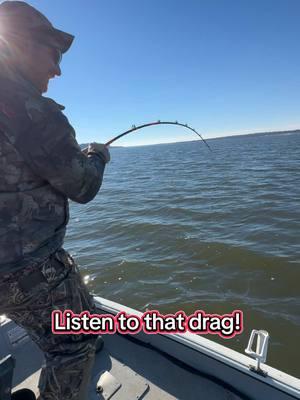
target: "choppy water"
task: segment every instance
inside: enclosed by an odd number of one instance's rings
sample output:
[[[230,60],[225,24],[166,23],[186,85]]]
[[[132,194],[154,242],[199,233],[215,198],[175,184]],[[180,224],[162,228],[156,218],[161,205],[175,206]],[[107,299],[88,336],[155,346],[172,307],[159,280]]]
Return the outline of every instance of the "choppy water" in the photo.
[[[268,359],[269,364],[299,377],[300,302],[299,298],[300,256],[299,230],[300,226],[300,134],[275,136],[211,139],[212,154],[202,143],[193,142],[130,148],[116,148],[111,150],[112,160],[107,168],[102,188],[96,199],[86,205],[71,204],[71,217],[65,246],[75,255],[84,275],[89,275],[88,288],[94,293],[141,310],[158,309],[163,313],[184,310],[188,315],[198,309],[221,314],[240,308],[244,313],[244,333],[228,340],[207,336],[243,353],[252,329],[266,329],[271,335]]]

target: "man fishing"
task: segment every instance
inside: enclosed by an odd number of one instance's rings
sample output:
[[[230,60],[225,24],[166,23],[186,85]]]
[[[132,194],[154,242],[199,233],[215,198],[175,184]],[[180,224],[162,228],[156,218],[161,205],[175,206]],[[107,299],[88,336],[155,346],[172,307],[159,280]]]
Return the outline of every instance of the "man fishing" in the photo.
[[[62,248],[68,217],[68,199],[81,203],[87,203],[95,197],[101,186],[105,165],[111,159],[106,145],[93,143],[85,150],[81,150],[75,138],[75,132],[62,112],[64,107],[41,95],[47,91],[49,79],[61,75],[60,62],[62,55],[70,48],[74,37],[53,27],[46,17],[26,3],[18,1],[5,1],[0,6],[0,207],[0,314],[5,314],[26,330],[30,336],[45,354],[45,365],[42,370],[39,383],[40,400],[85,400],[95,349],[96,336],[91,335],[54,335],[51,330],[51,311],[71,309],[75,314],[87,310],[93,313],[94,307],[92,298],[83,284],[73,258]]]

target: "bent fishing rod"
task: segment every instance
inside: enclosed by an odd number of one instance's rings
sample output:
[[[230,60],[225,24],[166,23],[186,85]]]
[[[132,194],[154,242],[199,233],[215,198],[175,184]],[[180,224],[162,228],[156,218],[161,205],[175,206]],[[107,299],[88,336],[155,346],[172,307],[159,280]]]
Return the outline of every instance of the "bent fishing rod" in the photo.
[[[155,122],[152,122],[137,126],[133,125],[132,128],[120,134],[112,139],[106,143],[105,144],[107,147],[115,141],[128,134],[132,132],[146,127],[158,125],[175,125],[184,127],[192,131],[198,135],[206,145],[212,153],[212,150],[204,138],[193,128],[186,124],[179,123],[178,121],[173,122],[169,121],[161,121],[159,120]]]

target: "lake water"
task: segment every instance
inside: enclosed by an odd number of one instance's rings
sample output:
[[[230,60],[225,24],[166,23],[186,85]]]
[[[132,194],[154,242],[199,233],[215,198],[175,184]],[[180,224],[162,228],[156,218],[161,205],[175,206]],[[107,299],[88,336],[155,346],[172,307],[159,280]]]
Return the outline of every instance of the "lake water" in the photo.
[[[237,308],[244,312],[244,333],[226,341],[211,334],[207,337],[241,352],[246,348],[251,329],[265,329],[271,334],[267,364],[299,377],[300,299],[299,293],[300,275],[300,133],[268,136],[251,136],[210,140],[212,154],[202,142],[194,142],[111,149],[112,161],[107,167],[102,187],[96,198],[86,205],[71,204],[71,214],[65,247],[74,255],[87,279],[88,288],[94,293],[140,310],[157,309],[164,313],[183,310],[189,315],[198,309],[217,314],[230,313]]]

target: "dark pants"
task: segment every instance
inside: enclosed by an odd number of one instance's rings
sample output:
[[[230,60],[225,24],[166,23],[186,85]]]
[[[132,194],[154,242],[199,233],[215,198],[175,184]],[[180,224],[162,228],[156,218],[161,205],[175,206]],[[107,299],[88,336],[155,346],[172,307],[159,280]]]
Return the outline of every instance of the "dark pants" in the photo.
[[[39,383],[40,395],[40,400],[82,400],[86,399],[87,388],[94,359],[96,335],[56,335],[51,332],[51,311],[56,310],[64,310],[69,309],[77,314],[85,310],[95,312],[93,300],[82,281],[79,272],[75,263],[68,253],[60,249],[42,264],[27,267],[18,272],[6,275],[0,284],[0,314],[5,314],[16,323],[25,329],[32,339],[44,353],[46,363],[42,370]]]

